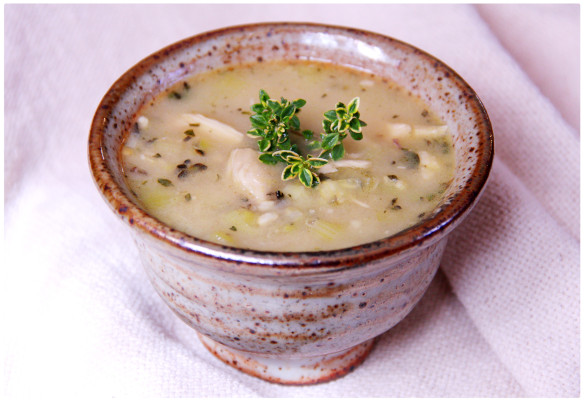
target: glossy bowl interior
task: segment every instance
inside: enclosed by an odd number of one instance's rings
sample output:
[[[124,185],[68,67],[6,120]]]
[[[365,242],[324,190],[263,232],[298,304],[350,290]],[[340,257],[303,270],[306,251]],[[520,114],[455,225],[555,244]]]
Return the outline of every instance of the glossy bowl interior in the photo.
[[[422,289],[397,317],[402,318],[420,297],[437,269],[444,244],[435,252],[424,251],[442,241],[468,213],[476,202],[487,180],[493,157],[493,136],[488,116],[476,94],[462,78],[445,64],[421,50],[397,40],[376,34],[347,28],[310,24],[276,23],[231,27],[195,36],[169,46],[146,58],[130,69],[110,88],[97,109],[89,135],[89,160],[93,177],[102,195],[115,214],[131,227],[146,266],[162,267],[162,271],[192,272],[203,267],[219,274],[231,281],[273,287],[276,293],[294,283],[298,277],[318,277],[328,283],[345,274],[348,288],[354,278],[346,272],[370,267],[377,272],[390,272],[408,258],[414,258],[414,266],[421,266],[420,259],[432,259],[432,267],[425,271],[430,278],[415,283]],[[142,107],[167,87],[191,75],[212,69],[271,60],[294,60],[298,59],[318,61],[344,65],[370,72],[397,83],[422,99],[450,128],[455,146],[456,162],[455,178],[443,195],[442,201],[432,215],[415,226],[388,238],[346,249],[319,252],[281,253],[238,249],[198,239],[169,227],[144,211],[125,183],[120,154],[121,145]],[[310,356],[315,357],[314,349],[307,347],[276,349],[255,349],[253,336],[245,346],[219,334],[223,329],[214,331],[178,312],[181,317],[201,333],[224,345],[243,350],[292,356],[298,351],[311,349]],[[388,321],[366,333],[370,339],[397,323]],[[175,299],[159,286],[157,291],[177,313]],[[339,351],[368,339],[351,338],[353,343],[341,344]],[[150,277],[154,284],[161,275]],[[196,305],[183,311],[197,309]],[[159,250],[153,256],[152,248]]]

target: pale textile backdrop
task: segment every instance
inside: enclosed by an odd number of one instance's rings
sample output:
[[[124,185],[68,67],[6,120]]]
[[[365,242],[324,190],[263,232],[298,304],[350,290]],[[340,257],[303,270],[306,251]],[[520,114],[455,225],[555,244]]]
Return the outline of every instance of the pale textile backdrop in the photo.
[[[579,334],[579,243],[579,5],[573,5],[271,5],[83,5],[5,5],[4,257],[2,285],[2,392],[4,396],[59,397],[189,396],[354,397],[576,396],[580,395]],[[479,94],[492,119],[496,141],[496,156],[490,181],[477,208],[453,234],[438,273],[424,299],[403,322],[382,336],[371,356],[354,373],[334,382],[308,387],[289,387],[266,383],[225,366],[205,351],[192,331],[170,312],[152,289],[138,261],[137,252],[122,223],[111,214],[92,183],[86,158],[86,142],[92,116],[102,96],[117,77],[145,56],[170,43],[201,32],[233,24],[283,20],[319,22],[363,28],[407,41],[437,56],[459,72]]]

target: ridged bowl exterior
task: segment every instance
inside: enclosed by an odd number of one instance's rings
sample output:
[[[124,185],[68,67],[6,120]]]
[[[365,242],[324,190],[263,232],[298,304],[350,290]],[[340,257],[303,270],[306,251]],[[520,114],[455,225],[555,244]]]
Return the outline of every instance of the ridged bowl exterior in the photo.
[[[368,261],[356,266],[307,272],[302,269],[251,274],[244,269],[239,272],[223,270],[190,253],[179,251],[171,252],[145,236],[139,235],[134,237],[148,276],[159,295],[182,320],[202,334],[231,348],[265,355],[298,358],[334,353],[355,346],[384,332],[402,320],[422,296],[437,270],[447,238],[406,256],[394,256]]]

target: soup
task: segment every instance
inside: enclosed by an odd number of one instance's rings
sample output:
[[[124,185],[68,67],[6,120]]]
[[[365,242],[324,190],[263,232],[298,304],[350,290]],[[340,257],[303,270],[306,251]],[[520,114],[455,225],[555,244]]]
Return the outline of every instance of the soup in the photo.
[[[196,75],[171,87],[142,109],[121,150],[126,181],[145,210],[155,217],[178,230],[202,239],[239,248],[269,251],[313,251],[345,248],[388,237],[412,226],[433,213],[454,175],[454,151],[448,127],[419,100],[395,84],[362,71],[316,62],[265,62]],[[246,134],[250,127],[251,106],[258,101],[259,89],[265,90],[274,99],[305,99],[306,104],[298,114],[302,129],[312,130],[317,138],[322,131],[323,113],[335,107],[337,102],[347,102],[359,96],[360,119],[367,123],[360,142],[348,137],[344,142],[345,154],[342,159],[329,162],[317,170],[320,184],[308,188],[298,180],[282,180],[283,163],[268,165],[259,160],[258,138]],[[291,134],[292,141],[306,154],[318,155],[320,150],[310,149],[310,141],[299,134]]]

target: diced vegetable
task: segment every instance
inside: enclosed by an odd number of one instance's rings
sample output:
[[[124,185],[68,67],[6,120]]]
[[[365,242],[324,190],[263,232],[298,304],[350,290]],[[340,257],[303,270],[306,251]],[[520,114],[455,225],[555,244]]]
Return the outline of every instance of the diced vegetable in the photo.
[[[149,124],[149,119],[144,116],[140,116],[137,120],[138,128],[141,130],[143,130],[147,128]]]
[[[154,183],[145,186],[141,189],[139,195],[141,200],[148,209],[158,209],[167,205],[174,201],[178,196],[175,191],[164,186],[158,183]]]
[[[140,137],[138,134],[134,133],[131,135],[129,135],[124,145],[125,145],[123,149],[127,148],[130,149],[135,149],[139,143],[140,141]]]
[[[340,185],[337,181],[333,180],[327,180],[322,182],[318,189],[319,193],[323,200],[327,203],[332,202],[334,199],[338,202],[343,202],[344,192]]]
[[[412,130],[413,135],[423,137],[438,137],[442,136],[446,134],[449,127],[445,125],[439,126],[425,126],[413,125]]]
[[[421,151],[419,152],[420,164],[421,166],[434,170],[440,169],[440,165],[436,157],[425,151]]]
[[[298,230],[299,226],[294,223],[290,223],[281,227],[279,231],[282,233],[290,233],[294,231]]]
[[[156,149],[155,152],[165,156],[172,155],[176,154],[176,151],[179,146],[178,144],[181,140],[176,138],[172,138],[164,136],[164,137],[157,138],[156,142],[149,144],[146,149],[152,150]]]
[[[354,190],[360,189],[362,185],[362,180],[359,178],[350,178],[346,179],[338,180],[338,181],[342,187],[347,189]]]
[[[311,204],[312,196],[312,190],[308,189],[299,183],[295,182],[290,182],[283,188],[282,192],[290,199],[300,208],[304,208]],[[323,183],[317,187],[320,188]]]
[[[344,225],[336,223],[329,222],[321,219],[317,219],[313,220],[308,220],[307,223],[311,231],[318,235],[320,237],[326,240],[331,240],[341,232],[344,230]]]
[[[134,154],[134,149],[127,146],[126,146],[122,148],[122,156],[130,156]]]
[[[361,80],[359,84],[362,87],[368,88],[369,87],[373,87],[374,85],[374,81],[365,79],[366,80]]]
[[[440,168],[437,158],[425,151],[419,152],[421,171],[421,175],[423,179],[428,180],[435,176],[435,172]]]
[[[258,217],[258,225],[263,226],[275,221],[278,219],[278,214],[274,212],[268,212],[263,214]]]
[[[398,138],[405,137],[411,134],[412,130],[412,126],[410,124],[400,123],[388,123],[387,126],[388,133],[391,138]]]
[[[284,211],[285,216],[289,219],[294,222],[298,220],[303,217],[303,213],[299,210],[295,208],[289,207],[287,207]]]
[[[387,132],[390,138],[401,138],[406,137],[411,135],[417,137],[421,137],[434,138],[442,136],[446,134],[449,126],[443,125],[412,125],[404,123],[387,123]]]
[[[231,246],[236,244],[235,243],[233,238],[229,233],[223,232],[217,232],[213,235],[214,239],[220,243]]]
[[[252,227],[257,226],[258,214],[247,209],[242,208],[234,210],[225,215],[223,219],[226,227],[234,226],[238,228],[248,228]]]
[[[351,201],[356,204],[364,208],[370,208],[370,205],[355,198],[351,198]]]

